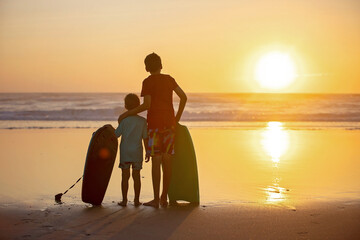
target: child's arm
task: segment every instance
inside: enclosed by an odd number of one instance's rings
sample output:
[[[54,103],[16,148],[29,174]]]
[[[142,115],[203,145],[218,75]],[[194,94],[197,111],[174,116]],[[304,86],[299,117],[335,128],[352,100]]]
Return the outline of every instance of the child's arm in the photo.
[[[187,98],[187,97],[184,91],[178,86],[174,89],[174,90],[176,94],[177,94],[180,99],[180,101],[177,113],[175,118],[177,123],[178,122],[179,122],[181,117],[186,104]]]
[[[147,150],[148,142],[148,138],[144,138],[143,141],[143,142],[145,149],[146,154],[145,157],[145,161],[146,163],[149,162],[150,158],[150,155]]]
[[[134,115],[138,113],[142,112],[149,109],[151,104],[151,97],[150,95],[146,95],[145,97],[144,95],[144,100],[142,104],[135,108],[131,110],[125,112],[120,115],[118,119],[118,120],[119,125],[121,121],[125,118],[129,116]]]
[[[122,135],[123,129],[123,124],[119,124],[117,128],[115,130],[115,134],[117,138],[118,136],[118,138]]]

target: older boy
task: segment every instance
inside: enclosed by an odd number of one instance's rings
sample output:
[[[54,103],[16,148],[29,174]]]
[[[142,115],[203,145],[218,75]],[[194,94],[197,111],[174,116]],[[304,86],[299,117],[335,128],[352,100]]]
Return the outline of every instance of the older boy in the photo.
[[[145,59],[145,70],[151,74],[143,82],[141,94],[144,100],[143,104],[136,108],[128,111],[119,116],[119,123],[126,117],[143,111],[148,110],[147,117],[149,139],[146,153],[152,157],[152,176],[154,196],[153,200],[143,204],[147,206],[158,208],[159,204],[164,207],[168,206],[167,195],[171,177],[171,158],[174,153],[174,148],[175,128],[176,124],[180,119],[184,109],[187,99],[186,95],[171,76],[161,73],[162,67],[161,59],[156,53],[151,53]],[[176,117],[174,113],[172,98],[173,90],[179,96],[180,102]],[[159,196],[161,173],[160,166],[163,170],[163,187],[161,196]]]

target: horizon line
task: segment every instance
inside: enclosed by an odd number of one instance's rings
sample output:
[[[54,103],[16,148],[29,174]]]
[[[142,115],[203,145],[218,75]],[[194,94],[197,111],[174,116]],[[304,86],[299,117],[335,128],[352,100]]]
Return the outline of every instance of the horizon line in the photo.
[[[345,93],[331,92],[185,92],[188,94],[310,94],[315,94],[320,95],[318,94],[331,95],[359,95],[360,93],[360,92],[354,93],[349,93],[343,92]],[[96,94],[116,94],[137,93],[141,93],[139,92],[134,91],[120,92],[97,92],[93,91],[85,92],[75,92],[77,91],[71,92],[50,92],[52,91],[46,92],[35,92],[37,91],[31,92],[20,92],[22,91],[16,92],[1,92],[0,90],[0,94],[52,94],[87,94],[91,93]]]

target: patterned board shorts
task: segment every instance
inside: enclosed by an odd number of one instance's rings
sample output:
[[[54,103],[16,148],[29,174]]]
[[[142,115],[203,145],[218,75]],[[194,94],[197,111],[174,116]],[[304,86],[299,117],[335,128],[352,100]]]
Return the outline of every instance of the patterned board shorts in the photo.
[[[174,154],[175,129],[175,127],[169,127],[171,128],[157,129],[159,128],[152,129],[148,129],[148,137],[149,137],[147,149],[146,154],[149,156],[154,156],[159,154],[166,153],[172,155]]]

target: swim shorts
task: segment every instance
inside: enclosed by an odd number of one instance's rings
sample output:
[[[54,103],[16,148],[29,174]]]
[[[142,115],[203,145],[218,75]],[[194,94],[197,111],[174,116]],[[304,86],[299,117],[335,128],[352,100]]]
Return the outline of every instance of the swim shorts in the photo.
[[[176,127],[168,127],[170,128],[165,128],[161,129],[157,128],[153,129],[148,129],[148,138],[149,136],[148,143],[146,154],[148,156],[154,156],[159,154],[166,153],[172,155],[174,154],[175,129],[175,128]]]
[[[135,170],[141,170],[142,168],[142,162],[120,162],[119,167],[119,168],[124,169],[130,169],[130,166],[132,166],[132,169]]]

